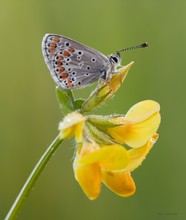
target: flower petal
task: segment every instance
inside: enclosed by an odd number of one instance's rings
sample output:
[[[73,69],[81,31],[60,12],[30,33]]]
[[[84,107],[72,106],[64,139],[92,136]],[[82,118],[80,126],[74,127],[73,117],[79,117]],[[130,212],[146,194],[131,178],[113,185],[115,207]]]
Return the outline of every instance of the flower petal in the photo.
[[[65,117],[62,122],[60,122],[59,126],[60,134],[60,138],[63,139],[71,137],[74,135],[78,143],[82,141],[83,127],[84,123],[86,119],[86,117],[85,117],[79,113],[75,112],[72,113],[70,113],[66,116]]]
[[[98,164],[82,165],[78,164],[74,164],[74,169],[75,177],[84,192],[89,199],[92,200],[96,199],[99,195],[100,194],[101,178],[101,172],[100,168]]]
[[[98,197],[100,193],[101,179],[101,171],[100,167],[98,163],[86,164],[84,164],[80,163],[81,158],[85,158],[89,155],[93,153],[95,150],[99,149],[99,145],[98,145],[93,141],[90,140],[89,142],[87,141],[83,141],[83,143],[79,144],[79,146],[76,152],[75,161],[74,159],[73,167],[75,175],[76,180],[77,180],[85,194],[86,194],[88,198],[92,200],[97,198]]]
[[[144,100],[146,101],[142,101],[136,104],[131,108],[129,110],[125,116],[125,119],[129,120],[134,123],[142,122],[143,121],[147,119],[155,113],[159,112],[160,110],[160,105],[156,102],[152,100]]]
[[[143,146],[138,148],[132,149],[128,151],[129,155],[131,159],[131,160],[128,166],[122,170],[124,172],[128,171],[132,171],[142,164],[142,163],[145,159],[147,155],[152,148],[154,144],[154,142],[155,144],[158,138],[158,134],[154,134],[152,138]]]
[[[158,113],[156,113],[144,121],[139,123],[127,126],[126,132],[125,143],[131,147],[134,148],[140,147],[147,143],[147,142],[156,132],[159,126],[160,122],[160,114]]]
[[[130,172],[119,172],[103,171],[102,174],[102,180],[105,185],[112,191],[118,195],[122,197],[126,197],[130,196],[134,194],[136,189],[135,184],[132,177],[131,176]]]
[[[124,168],[128,165],[130,161],[129,156],[127,150],[123,147],[119,145],[106,145],[90,154],[80,159],[79,162],[80,163],[84,165],[89,165],[95,163],[99,163],[102,168],[108,170],[120,170]]]
[[[117,127],[109,128],[108,127],[108,132],[110,136],[120,143],[129,145],[130,147],[135,148],[140,147],[147,143],[147,142],[156,132],[159,126],[160,122],[159,105],[155,102],[150,100],[139,103],[131,108],[125,117],[119,117],[115,119],[116,123],[121,124],[123,123],[123,125]]]

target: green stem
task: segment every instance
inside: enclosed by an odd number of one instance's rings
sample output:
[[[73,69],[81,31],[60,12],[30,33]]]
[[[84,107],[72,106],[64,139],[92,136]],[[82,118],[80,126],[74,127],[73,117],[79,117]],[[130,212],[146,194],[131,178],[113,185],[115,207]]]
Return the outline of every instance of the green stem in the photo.
[[[24,203],[28,197],[35,183],[48,162],[60,145],[62,141],[59,137],[58,135],[47,149],[38,162],[28,178],[25,183],[18,195],[12,206],[9,211],[5,219],[6,220],[11,220],[16,219],[16,217],[18,213],[21,209]]]

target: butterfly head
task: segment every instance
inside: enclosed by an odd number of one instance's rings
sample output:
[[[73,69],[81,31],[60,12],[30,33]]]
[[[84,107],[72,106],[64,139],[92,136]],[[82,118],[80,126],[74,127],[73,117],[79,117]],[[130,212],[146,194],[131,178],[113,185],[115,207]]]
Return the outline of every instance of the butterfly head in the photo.
[[[109,60],[111,64],[111,65],[116,66],[120,65],[121,61],[121,58],[120,53],[128,50],[131,50],[139,48],[143,48],[148,46],[148,43],[146,42],[144,43],[143,43],[139,45],[131,47],[125,48],[116,52],[116,54],[113,54],[109,56]]]
[[[121,60],[120,55],[121,54],[117,52],[116,54],[112,54],[109,56],[109,60],[112,66],[113,65],[117,65],[115,66],[120,65]]]

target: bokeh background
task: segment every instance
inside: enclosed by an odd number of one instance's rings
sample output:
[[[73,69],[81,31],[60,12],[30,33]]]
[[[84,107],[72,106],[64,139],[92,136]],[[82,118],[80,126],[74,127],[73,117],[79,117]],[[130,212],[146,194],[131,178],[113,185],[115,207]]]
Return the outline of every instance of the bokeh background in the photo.
[[[186,0],[173,1],[147,0],[136,1],[132,0],[55,0],[51,1],[47,0],[1,0],[0,5],[0,36],[1,42],[0,49],[0,121],[1,125],[0,138],[0,219],[3,219],[31,171],[46,148],[58,133],[57,128],[61,115],[55,95],[55,85],[44,63],[41,51],[41,43],[44,33],[58,33],[74,39],[97,49],[105,54],[110,54],[121,48],[148,41],[151,45],[146,49],[131,51],[122,54],[122,65],[134,60],[135,62],[124,83],[114,98],[102,107],[96,110],[97,114],[125,113],[134,104],[145,99],[154,99],[161,104],[162,123],[159,130],[160,138],[142,166],[133,173],[137,188],[136,194],[129,198],[120,198],[103,186],[101,196],[95,201],[89,201],[85,196],[73,176],[72,163],[74,148],[72,141],[66,141],[55,154],[39,179],[18,218],[20,220],[48,220],[52,219],[59,220],[99,220],[128,219],[132,220],[157,219],[184,219],[185,214],[186,182],[185,170],[186,166],[185,130],[186,112],[185,94],[186,74],[185,50],[186,46]],[[76,91],[76,96],[86,98],[94,86]]]

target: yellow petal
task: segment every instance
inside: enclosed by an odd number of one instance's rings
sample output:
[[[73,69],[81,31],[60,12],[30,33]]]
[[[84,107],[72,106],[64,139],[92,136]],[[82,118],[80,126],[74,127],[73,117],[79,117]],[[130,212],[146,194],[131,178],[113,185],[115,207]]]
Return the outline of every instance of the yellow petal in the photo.
[[[75,112],[72,113],[70,113],[66,116],[65,117],[62,122],[60,122],[59,126],[60,134],[60,138],[63,139],[71,137],[74,135],[78,143],[82,141],[83,130],[83,126],[86,119],[86,117],[85,117],[79,113]]]
[[[101,170],[99,164],[95,163],[89,164],[83,164],[79,162],[81,158],[83,158],[92,153],[96,150],[99,149],[100,146],[93,141],[89,140],[91,141],[83,141],[83,143],[79,144],[79,146],[76,152],[75,161],[74,159],[73,167],[75,175],[76,180],[77,180],[85,194],[86,194],[88,198],[92,200],[97,198],[98,197],[100,193],[101,179]]]
[[[75,166],[74,164],[74,169],[75,177],[84,192],[89,199],[92,200],[96,199],[99,195],[100,194],[101,178],[101,172],[100,168],[98,164],[82,165],[76,164]]]
[[[129,145],[130,147],[135,148],[140,147],[146,144],[149,139],[155,134],[159,126],[160,123],[159,104],[153,101],[148,100],[137,104],[131,108],[125,117],[119,117],[114,119],[113,122],[119,123],[124,125],[122,125],[117,127],[109,128],[108,131],[109,135],[114,138],[114,139],[120,143]]]
[[[125,116],[125,119],[130,120],[130,122],[136,123],[141,122],[147,119],[155,113],[159,112],[160,110],[160,105],[156,102],[152,100],[144,100],[146,101],[142,101],[136,104],[131,108],[129,110]]]
[[[136,189],[135,184],[130,174],[130,172],[111,172],[103,171],[102,174],[102,180],[105,185],[112,191],[118,195],[122,197],[126,197],[130,196],[134,194]]]
[[[155,134],[144,146],[137,148],[129,150],[128,152],[131,159],[131,160],[128,166],[121,171],[125,172],[128,171],[132,171],[142,164],[142,163],[145,159],[147,155],[152,148],[154,144],[154,142],[155,144],[158,138],[158,134]]]
[[[90,154],[85,157],[81,158],[78,162],[84,165],[87,165],[95,163],[99,163],[102,168],[108,170],[119,170],[124,168],[128,165],[130,161],[129,156],[127,150],[123,147],[119,145],[106,145]]]
[[[160,114],[158,113],[156,113],[144,121],[139,123],[126,126],[127,127],[126,132],[125,143],[131,147],[134,148],[140,147],[147,143],[147,142],[156,132],[159,126],[160,122]]]

